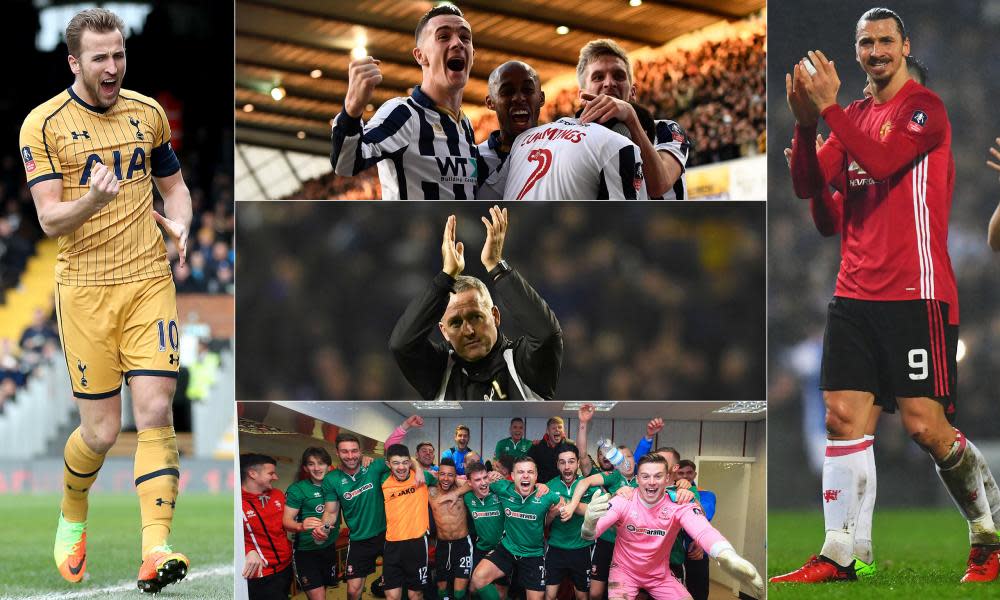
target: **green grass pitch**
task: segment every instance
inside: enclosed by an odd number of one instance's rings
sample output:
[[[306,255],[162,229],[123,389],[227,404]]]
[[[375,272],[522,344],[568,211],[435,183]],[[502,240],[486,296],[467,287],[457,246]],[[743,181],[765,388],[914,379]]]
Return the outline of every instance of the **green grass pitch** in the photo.
[[[136,587],[140,547],[138,499],[134,494],[97,494],[91,498],[88,522],[87,577],[81,584],[70,584],[61,579],[54,565],[52,548],[59,505],[58,495],[0,495],[0,599],[19,598],[116,599],[150,597],[140,593]],[[233,598],[233,504],[232,495],[182,494],[179,499],[170,541],[174,549],[187,555],[193,565],[184,581],[167,587],[155,598]]]
[[[875,598],[916,600],[926,598],[1000,598],[1000,581],[987,584],[960,584],[959,580],[964,573],[969,549],[967,524],[956,509],[924,510],[881,510],[876,507],[873,526],[874,553],[878,571],[873,579],[853,582],[821,584],[769,584],[768,598],[772,600],[793,599],[834,599],[855,600]],[[768,517],[768,577],[785,573],[800,567],[812,555],[819,552],[823,539],[823,519],[820,510],[810,511],[770,511]]]

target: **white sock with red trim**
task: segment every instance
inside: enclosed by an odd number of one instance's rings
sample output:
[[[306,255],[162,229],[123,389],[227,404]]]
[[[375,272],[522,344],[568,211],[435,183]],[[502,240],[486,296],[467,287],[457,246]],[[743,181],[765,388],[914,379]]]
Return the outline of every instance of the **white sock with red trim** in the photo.
[[[865,435],[864,440],[872,443],[864,450],[865,462],[865,474],[864,481],[858,482],[861,499],[858,515],[854,543],[854,555],[866,563],[871,563],[873,558],[872,539],[872,523],[876,494],[876,471],[873,445],[875,436]]]
[[[851,565],[853,559],[855,536],[862,494],[867,480],[867,460],[865,452],[872,442],[863,438],[843,441],[828,440],[822,475],[823,489],[822,495],[826,535],[821,554],[844,567]]]
[[[995,544],[999,543],[984,483],[984,477],[981,468],[985,461],[980,452],[959,430],[955,429],[956,439],[947,455],[936,466],[938,474],[955,503],[969,524],[970,544]]]

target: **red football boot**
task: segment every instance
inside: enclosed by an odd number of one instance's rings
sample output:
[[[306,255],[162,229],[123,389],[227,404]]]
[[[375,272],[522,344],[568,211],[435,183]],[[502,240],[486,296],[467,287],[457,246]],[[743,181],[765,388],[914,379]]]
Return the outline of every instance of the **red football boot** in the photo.
[[[964,576],[962,577],[961,582],[988,582],[996,580],[1000,571],[1000,547],[991,545],[987,546],[977,545],[971,547],[968,562],[968,567]]]
[[[853,564],[846,567],[841,567],[826,557],[813,555],[802,567],[792,572],[770,578],[769,583],[818,583],[834,581],[852,581],[857,579]]]

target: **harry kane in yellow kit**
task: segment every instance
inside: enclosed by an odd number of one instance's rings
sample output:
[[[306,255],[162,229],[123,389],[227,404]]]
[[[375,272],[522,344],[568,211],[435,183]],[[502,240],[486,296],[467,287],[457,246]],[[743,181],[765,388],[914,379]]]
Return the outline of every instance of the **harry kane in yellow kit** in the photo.
[[[64,488],[54,552],[59,573],[70,582],[82,581],[85,571],[88,492],[120,430],[122,380],[130,386],[138,438],[135,460],[135,483],[140,505],[142,546],[138,588],[151,594],[185,577],[189,560],[166,545],[178,496],[179,462],[172,420],[172,403],[180,362],[176,299],[166,247],[158,223],[174,241],[183,264],[191,215],[191,198],[170,143],[170,128],[163,109],[151,98],[120,88],[125,72],[124,22],[106,9],[89,9],[76,14],[66,28],[69,67],[76,78],[70,87],[32,111],[25,120],[20,133],[20,154],[43,231],[59,241],[55,300],[62,344],[82,423],[65,444]],[[164,216],[153,211],[153,184],[164,198]]]

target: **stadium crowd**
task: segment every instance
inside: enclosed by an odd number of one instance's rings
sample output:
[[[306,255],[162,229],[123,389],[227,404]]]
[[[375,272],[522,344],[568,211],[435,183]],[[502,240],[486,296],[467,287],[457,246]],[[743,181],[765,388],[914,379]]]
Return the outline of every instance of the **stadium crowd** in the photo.
[[[693,140],[694,146],[688,161],[688,167],[762,153],[761,140],[766,128],[765,62],[765,35],[754,35],[746,38],[735,37],[721,41],[707,41],[695,50],[678,50],[652,60],[637,60],[634,65],[637,102],[645,107],[654,117],[676,120]],[[543,105],[540,121],[548,122],[564,116],[572,116],[579,108],[577,88],[568,88],[561,91]],[[487,136],[490,130],[489,126],[477,131],[477,139]]]
[[[950,219],[948,246],[958,289],[961,321],[959,333],[966,352],[958,364],[958,408],[956,425],[971,439],[996,440],[996,366],[1000,364],[1000,315],[996,282],[1000,279],[1000,262],[986,244],[987,224],[1000,196],[996,173],[985,166],[990,145],[1000,132],[1000,120],[993,105],[999,92],[1000,65],[988,64],[982,72],[953,67],[989,51],[995,38],[986,27],[964,27],[960,46],[946,43],[947,30],[932,7],[912,6],[902,13],[911,36],[919,42],[912,52],[928,68],[927,86],[942,98],[952,127],[952,151],[955,163],[955,184]],[[774,151],[769,154],[768,242],[769,248],[769,404],[768,419],[773,431],[783,431],[785,446],[803,449],[815,468],[814,458],[822,459],[823,407],[818,382],[824,324],[840,261],[840,237],[822,238],[811,221],[808,201],[796,200],[781,148],[788,145],[795,121],[784,103],[784,86],[774,86],[771,92],[772,106],[781,106],[770,115]],[[927,457],[909,441],[896,415],[884,415],[878,424],[876,462],[896,466],[878,471],[880,489],[907,489],[907,494],[880,495],[877,502],[901,505],[924,505],[930,497],[947,503],[935,476],[913,478],[912,473],[927,471]],[[813,477],[791,478],[780,495],[771,494],[771,506],[797,506],[814,502],[820,473],[813,468]],[[836,61],[842,83],[838,100],[843,106],[861,93],[863,73],[852,63],[846,66]],[[773,469],[799,469],[803,453],[798,451],[773,454]],[[963,6],[954,19],[977,20],[975,5]],[[844,28],[854,27],[845,16]],[[780,75],[772,72],[772,82]]]
[[[565,350],[555,399],[763,399],[763,207],[756,203],[738,206],[683,205],[662,211],[652,204],[553,204],[510,209],[511,232],[503,256],[544,297],[561,324]],[[240,259],[238,276],[242,292],[238,298],[237,321],[241,342],[236,349],[241,370],[236,397],[247,399],[417,399],[388,352],[389,333],[405,307],[441,268],[441,228],[450,210],[458,214],[458,239],[465,239],[469,274],[483,276],[472,268],[474,241],[484,236],[477,215],[463,214],[475,205],[413,205],[403,214],[363,204],[332,205],[305,203],[274,205],[259,203],[241,208]],[[511,340],[522,334],[506,322],[504,332]]]
[[[325,588],[347,581],[348,597],[360,597],[368,576],[375,572],[375,555],[384,555],[382,575],[370,588],[375,596],[398,598],[401,586],[413,597],[465,598],[467,590],[489,598],[510,588],[510,598],[553,597],[564,580],[571,580],[578,596],[602,597],[608,585],[632,570],[646,574],[641,587],[659,592],[673,583],[672,598],[689,592],[696,600],[707,600],[709,553],[732,575],[721,545],[708,545],[693,522],[682,517],[686,505],[706,528],[715,513],[715,493],[696,488],[694,464],[672,447],[654,448],[654,441],[664,425],[662,418],[651,419],[635,447],[600,440],[595,458],[587,454],[587,433],[595,407],[586,404],[578,410],[578,439],[568,439],[562,417],[549,417],[543,436],[531,441],[521,417],[510,419],[510,437],[498,441],[492,452],[478,452],[469,446],[470,429],[462,424],[454,429],[454,445],[438,454],[431,442],[404,439],[425,424],[419,415],[410,416],[384,440],[384,457],[361,457],[362,439],[335,426],[323,433],[333,453],[320,446],[307,447],[291,484],[278,484],[274,457],[249,452],[241,454],[242,514],[246,558],[242,574],[248,581],[251,600],[286,599],[291,581],[310,598],[325,598]],[[659,497],[652,501],[664,539],[649,543],[657,553],[612,566],[612,554],[626,556],[634,540],[623,531],[636,531],[631,521],[612,523],[614,531],[594,530],[604,492],[616,494],[615,503],[630,503],[634,494],[650,487],[649,473],[666,468]],[[749,570],[745,581],[753,580],[754,568],[733,553]],[[336,549],[350,543],[350,549],[342,561]],[[684,525],[676,528],[667,523],[675,518]],[[548,545],[543,551],[543,519]]]
[[[706,41],[696,49],[674,51],[654,59],[635,61],[633,66],[638,101],[656,118],[677,121],[693,140],[693,146],[686,166],[690,167],[764,153],[766,124],[765,68],[766,64],[766,34],[755,34],[745,37],[734,37],[720,41]],[[368,199],[381,197],[374,168],[368,174],[351,178],[341,178],[332,173],[308,181],[286,199]],[[547,123],[564,116],[572,116],[579,109],[578,88],[571,87],[549,95],[540,113],[539,123]],[[472,121],[476,142],[481,142],[499,128],[495,113],[486,111]]]

